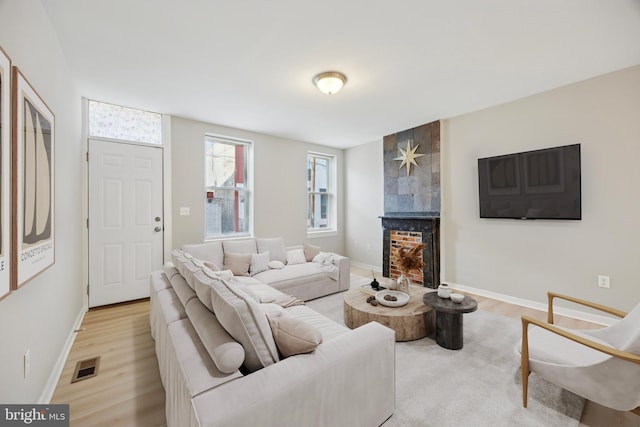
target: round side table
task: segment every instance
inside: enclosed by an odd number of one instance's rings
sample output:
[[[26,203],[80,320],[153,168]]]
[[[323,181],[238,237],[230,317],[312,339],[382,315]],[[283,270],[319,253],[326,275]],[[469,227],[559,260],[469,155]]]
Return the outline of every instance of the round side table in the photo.
[[[440,298],[436,292],[428,292],[423,297],[424,304],[432,308],[436,311],[436,340],[437,344],[446,349],[457,350],[463,348],[463,313],[469,313],[477,310],[477,301],[466,295],[461,303],[456,303],[448,298]]]

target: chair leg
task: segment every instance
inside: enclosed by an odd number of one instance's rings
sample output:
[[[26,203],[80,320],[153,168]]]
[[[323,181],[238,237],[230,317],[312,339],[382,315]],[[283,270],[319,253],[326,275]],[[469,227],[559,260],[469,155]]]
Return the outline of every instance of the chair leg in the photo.
[[[640,416],[640,407],[638,407],[634,409],[630,412],[634,412],[633,413]]]
[[[527,324],[523,319],[522,325],[523,329],[521,345],[521,364],[522,386],[522,391],[523,407],[526,408],[527,406],[528,381],[529,373],[530,373],[529,366],[528,343],[528,331]]]
[[[523,407],[525,408],[527,407],[528,385],[528,379],[530,371],[529,372],[528,365],[528,358],[525,362],[521,364],[522,384],[522,391]]]

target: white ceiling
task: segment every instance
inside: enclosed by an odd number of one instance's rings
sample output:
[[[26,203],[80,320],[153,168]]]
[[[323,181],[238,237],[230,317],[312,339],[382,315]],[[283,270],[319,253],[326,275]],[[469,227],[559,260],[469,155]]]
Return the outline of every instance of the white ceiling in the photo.
[[[382,136],[436,120],[470,112],[634,65],[640,64],[640,0],[295,0],[41,0],[55,27],[72,73],[77,80],[83,97],[299,140],[344,148],[379,140]],[[310,82],[316,73],[334,69],[345,73],[349,80],[341,92],[331,97],[320,93]]]

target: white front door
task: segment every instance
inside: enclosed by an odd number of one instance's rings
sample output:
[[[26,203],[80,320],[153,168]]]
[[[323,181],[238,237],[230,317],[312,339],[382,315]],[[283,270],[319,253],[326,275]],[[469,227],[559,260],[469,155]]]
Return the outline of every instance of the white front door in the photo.
[[[149,297],[149,282],[150,272],[161,268],[163,263],[163,203],[162,148],[110,142],[89,139],[89,198],[89,307],[99,306]]]

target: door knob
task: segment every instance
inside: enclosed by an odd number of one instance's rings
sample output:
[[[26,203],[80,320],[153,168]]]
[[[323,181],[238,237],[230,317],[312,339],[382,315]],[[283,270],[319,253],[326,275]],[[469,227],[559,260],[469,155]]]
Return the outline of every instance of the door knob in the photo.
[[[156,232],[160,232],[162,230],[161,227],[155,227],[154,231]]]
[[[161,218],[157,216],[156,218],[155,216],[155,221],[157,222],[161,221]]]

